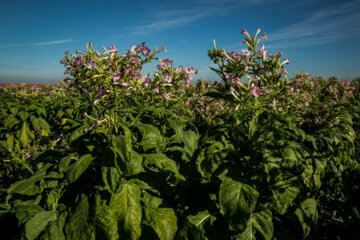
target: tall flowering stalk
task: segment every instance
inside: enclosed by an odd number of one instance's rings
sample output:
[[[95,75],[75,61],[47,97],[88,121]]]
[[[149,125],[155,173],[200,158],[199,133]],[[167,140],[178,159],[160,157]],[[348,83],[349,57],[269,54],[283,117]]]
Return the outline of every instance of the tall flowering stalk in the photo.
[[[268,50],[266,50],[264,44],[258,49],[259,43],[268,36],[264,34],[259,38],[260,29],[258,29],[254,37],[250,37],[249,33],[244,28],[241,33],[245,35],[245,39],[243,42],[247,47],[239,52],[235,51],[227,52],[223,49],[218,49],[216,46],[215,40],[213,40],[214,48],[208,51],[208,55],[218,67],[218,68],[209,67],[219,75],[224,83],[225,89],[228,93],[230,93],[238,100],[243,101],[249,98],[250,92],[256,99],[259,95],[258,93],[254,94],[254,89],[268,88],[275,89],[282,89],[288,82],[286,69],[284,69],[284,65],[289,64],[289,60],[285,59],[281,60],[282,53],[270,54],[267,55]]]

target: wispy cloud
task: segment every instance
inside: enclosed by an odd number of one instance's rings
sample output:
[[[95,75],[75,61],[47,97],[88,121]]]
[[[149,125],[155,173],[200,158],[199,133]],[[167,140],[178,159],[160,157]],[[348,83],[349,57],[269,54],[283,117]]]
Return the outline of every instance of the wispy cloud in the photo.
[[[360,37],[360,0],[356,0],[350,2],[325,8],[318,11],[309,18],[269,34],[269,38],[268,42],[270,43],[269,47],[273,47],[275,48],[279,47],[283,48],[294,47],[309,45],[315,45],[329,43],[352,37]]]
[[[112,37],[122,37],[126,35],[148,35],[152,33],[174,28],[184,27],[209,17],[213,17],[226,16],[236,9],[249,5],[254,5],[265,4],[278,0],[198,0],[196,1],[181,1],[182,5],[178,5],[176,10],[171,10],[171,9],[152,11],[151,16],[154,20],[151,23],[126,29],[126,33]]]
[[[64,40],[58,40],[42,42],[33,43],[15,44],[8,44],[0,45],[0,48],[19,47],[30,46],[45,46],[61,44],[72,42],[75,40],[71,39],[66,39]]]

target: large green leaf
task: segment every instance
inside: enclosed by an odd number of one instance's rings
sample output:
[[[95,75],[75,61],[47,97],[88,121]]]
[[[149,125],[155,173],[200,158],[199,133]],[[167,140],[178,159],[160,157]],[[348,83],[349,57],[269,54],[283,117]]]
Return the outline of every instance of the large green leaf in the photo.
[[[298,218],[303,230],[304,238],[304,239],[308,237],[310,234],[312,226],[313,227],[314,227],[317,221],[317,205],[315,200],[311,198],[309,198],[300,203],[300,207],[295,210],[295,214]]]
[[[256,205],[259,194],[255,189],[248,185],[235,181],[230,178],[225,178],[223,182],[221,183],[219,193],[219,197],[221,209],[222,214],[229,219],[232,223],[236,225],[245,223],[250,215],[254,210]]]
[[[69,169],[67,173],[67,180],[71,183],[77,180],[82,174],[90,165],[91,163],[95,158],[90,154],[86,154],[86,155],[81,156],[76,162],[69,166]]]
[[[122,183],[119,188],[116,194],[112,194],[110,202],[110,209],[118,221],[119,231],[125,233],[129,239],[138,239],[141,235],[141,227],[142,211],[140,201],[141,193],[141,189],[137,185],[133,184],[126,183]]]
[[[274,230],[274,228],[272,220],[272,215],[271,211],[267,209],[260,212],[252,213],[249,218],[246,225],[246,229],[244,231],[240,236],[240,239],[253,240],[260,239],[271,240]]]
[[[95,239],[94,227],[92,223],[92,219],[89,215],[90,210],[90,206],[88,198],[85,194],[80,194],[79,197],[77,205],[75,209],[70,216],[66,223],[65,230],[67,239],[90,240]]]
[[[22,129],[21,127],[20,133],[19,140],[23,148],[27,147],[30,144],[32,139],[34,139],[34,134],[30,132],[29,128],[26,122],[23,122]]]
[[[116,192],[119,186],[121,177],[123,173],[122,173],[121,169],[118,165],[117,160],[117,156],[116,152],[114,148],[110,147],[104,151],[104,153],[102,157],[102,168],[101,166],[102,176],[103,180],[106,187],[110,192]]]
[[[34,116],[30,116],[30,119],[34,129],[39,128],[41,128],[41,135],[44,136],[48,136],[50,134],[51,130],[50,131],[50,126],[45,119],[41,118],[42,117],[37,118]]]
[[[145,152],[146,151],[150,149],[155,148],[157,149],[163,145],[164,139],[162,135],[161,134],[159,129],[153,125],[149,124],[138,124],[137,126],[142,133],[143,135],[142,139],[140,143],[141,144]]]
[[[85,134],[85,130],[89,128],[89,124],[84,124],[82,125],[76,129],[71,133],[69,141],[70,141],[70,143],[76,140]]]
[[[273,195],[273,200],[275,209],[280,213],[283,214],[287,211],[288,207],[293,205],[294,201],[297,197],[300,192],[299,182],[299,178],[293,175],[288,172],[278,172],[275,176],[274,172],[269,179],[270,181],[270,187],[272,191]]]
[[[34,204],[27,204],[29,205],[19,206],[15,209],[17,219],[18,219],[20,224],[22,224],[26,222],[35,215],[41,212],[45,211],[43,208],[38,205]]]
[[[170,208],[145,208],[144,213],[145,211],[145,217],[143,223],[151,227],[156,233],[160,240],[170,240],[174,239],[174,237],[177,231],[177,219],[174,210]]]
[[[51,223],[50,225],[42,235],[41,234],[40,240],[66,240],[66,238],[64,232],[65,221],[68,214],[68,212],[64,211],[66,212],[61,213],[55,222]]]
[[[97,236],[95,237],[102,239],[115,240],[119,239],[118,228],[118,220],[117,220],[113,211],[112,212],[107,204],[106,206],[106,201],[101,199],[99,194],[97,194],[95,198],[95,221],[97,232],[96,231]]]
[[[163,170],[169,171],[174,173],[177,178],[184,180],[186,179],[179,173],[179,171],[178,167],[175,161],[167,157],[165,154],[161,153],[156,153],[152,154],[143,154],[144,160],[144,164],[147,165],[154,165],[160,169]]]
[[[8,129],[9,130],[14,126],[20,123],[21,121],[16,118],[13,116],[8,116],[4,122],[4,127]]]
[[[25,235],[28,240],[32,240],[38,237],[41,232],[45,230],[46,226],[50,223],[56,221],[57,217],[57,212],[55,211],[42,211],[34,216],[28,221],[26,222],[25,227]]]
[[[199,212],[195,215],[191,215],[187,216],[187,220],[192,224],[198,228],[213,215],[209,214],[208,210],[203,210],[205,211]]]
[[[184,142],[185,137],[184,136],[184,132],[183,130],[184,126],[185,125],[178,120],[174,119],[168,119],[168,121],[170,125],[173,129],[175,131],[176,139],[179,142]]]
[[[18,194],[32,196],[37,194],[41,192],[43,190],[35,183],[46,177],[46,173],[47,169],[51,167],[51,164],[47,163],[49,164],[46,164],[31,176],[30,178],[15,182],[7,189],[7,193],[12,194],[16,193]]]

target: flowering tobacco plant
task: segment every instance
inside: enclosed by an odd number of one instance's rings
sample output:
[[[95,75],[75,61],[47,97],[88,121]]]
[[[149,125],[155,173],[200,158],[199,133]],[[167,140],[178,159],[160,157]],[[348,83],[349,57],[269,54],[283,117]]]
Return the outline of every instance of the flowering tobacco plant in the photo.
[[[247,47],[246,49],[242,49],[241,53],[235,51],[227,52],[223,49],[217,49],[216,44],[214,39],[214,49],[208,50],[208,55],[213,62],[218,65],[218,69],[211,67],[209,67],[220,76],[224,83],[225,89],[237,99],[243,101],[248,99],[250,92],[256,99],[259,95],[259,90],[263,87],[275,89],[281,89],[287,84],[287,72],[284,68],[284,65],[289,64],[289,60],[285,58],[286,59],[281,60],[282,54],[279,52],[275,54],[267,54],[264,44],[260,49],[258,46],[261,40],[267,38],[266,33],[257,39],[260,29],[258,29],[253,39],[245,29],[241,33],[245,35],[245,39],[243,42]],[[243,81],[247,79],[247,83]]]

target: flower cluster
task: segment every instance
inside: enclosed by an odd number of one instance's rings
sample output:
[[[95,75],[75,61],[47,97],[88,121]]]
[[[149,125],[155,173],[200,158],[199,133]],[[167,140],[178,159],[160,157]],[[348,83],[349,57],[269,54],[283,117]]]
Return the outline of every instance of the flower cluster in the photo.
[[[217,49],[214,40],[214,49],[209,50],[208,54],[215,64],[218,64],[218,69],[212,68],[222,79],[225,85],[225,90],[239,100],[247,100],[250,94],[257,98],[261,87],[281,89],[287,83],[287,72],[284,68],[284,65],[289,64],[289,60],[285,58],[281,61],[282,54],[279,52],[275,54],[267,54],[268,51],[266,50],[264,45],[258,49],[259,42],[263,39],[267,38],[267,34],[263,34],[258,40],[257,37],[260,32],[259,28],[252,39],[245,29],[241,31],[245,36],[245,40],[242,42],[248,47],[240,52],[235,51],[227,52],[223,49]]]

